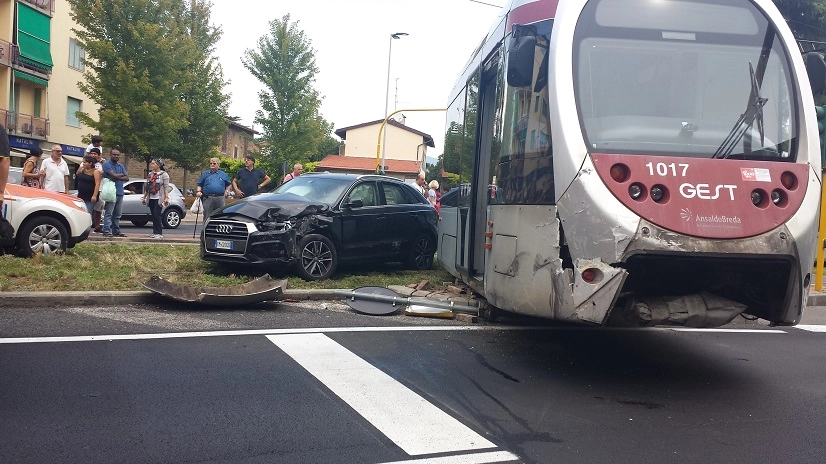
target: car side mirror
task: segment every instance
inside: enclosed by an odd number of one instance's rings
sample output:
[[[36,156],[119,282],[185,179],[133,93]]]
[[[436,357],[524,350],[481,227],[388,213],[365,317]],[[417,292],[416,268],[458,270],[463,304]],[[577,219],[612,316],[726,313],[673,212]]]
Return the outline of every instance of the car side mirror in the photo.
[[[363,200],[359,199],[352,199],[347,202],[345,206],[348,208],[361,208],[365,205],[363,205]]]

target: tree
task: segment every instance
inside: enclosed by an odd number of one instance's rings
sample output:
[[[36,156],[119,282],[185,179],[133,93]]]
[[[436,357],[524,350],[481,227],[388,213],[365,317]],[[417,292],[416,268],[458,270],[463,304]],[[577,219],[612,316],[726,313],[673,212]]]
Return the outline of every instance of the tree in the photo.
[[[322,140],[318,145],[316,153],[310,157],[309,162],[318,162],[323,160],[327,156],[331,154],[338,154],[341,143],[335,138],[328,134]]]
[[[310,41],[298,27],[298,22],[290,22],[290,15],[271,21],[269,33],[259,39],[255,50],[247,49],[242,59],[244,67],[266,87],[258,93],[261,109],[256,112],[255,123],[262,127],[262,135],[259,140],[264,165],[277,170],[285,160],[290,164],[311,160],[329,135],[332,127],[319,113],[321,98],[313,86],[318,71]]]
[[[774,0],[775,4],[786,20],[788,25],[797,39],[809,40],[819,42],[826,42],[826,0]],[[823,45],[816,47],[817,48],[824,49]]]
[[[226,98],[222,95],[223,77],[211,58],[213,46],[220,36],[220,30],[209,27],[209,3],[203,0],[69,0],[73,19],[84,28],[73,30],[87,54],[87,70],[79,89],[100,105],[99,120],[94,120],[87,112],[77,114],[82,122],[100,132],[108,145],[116,146],[127,154],[149,160],[155,153],[186,167],[193,165],[193,151],[200,151],[200,164],[212,154],[201,146],[215,146],[224,128],[214,122],[218,119],[222,122],[226,112]]]
[[[177,155],[175,162],[186,169],[198,169],[204,167],[204,161],[217,154],[216,144],[220,137],[227,129],[226,117],[229,100],[223,89],[225,85],[222,69],[214,55],[215,47],[222,34],[220,28],[210,26],[210,11],[211,3],[203,0],[195,0],[191,2],[188,14],[183,15],[188,27],[187,32],[195,43],[196,50],[200,51],[193,75],[194,84],[182,98],[189,107],[188,125],[179,131],[180,145],[173,149]]]

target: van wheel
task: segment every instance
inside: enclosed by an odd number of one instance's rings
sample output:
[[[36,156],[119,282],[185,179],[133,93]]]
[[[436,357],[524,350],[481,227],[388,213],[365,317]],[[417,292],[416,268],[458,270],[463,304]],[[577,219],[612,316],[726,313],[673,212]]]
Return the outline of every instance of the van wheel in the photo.
[[[30,257],[36,254],[42,254],[44,255],[62,253],[66,250],[68,243],[68,233],[64,225],[56,219],[46,216],[42,216],[28,219],[18,232],[17,243],[18,249],[22,257]]]
[[[136,226],[137,227],[141,227],[145,226],[148,222],[148,220],[131,220],[132,224]]]
[[[321,280],[329,278],[334,273],[338,263],[337,253],[334,245],[328,238],[322,235],[313,234],[304,237],[299,244],[299,252],[297,269],[298,273],[302,279],[310,281]]]

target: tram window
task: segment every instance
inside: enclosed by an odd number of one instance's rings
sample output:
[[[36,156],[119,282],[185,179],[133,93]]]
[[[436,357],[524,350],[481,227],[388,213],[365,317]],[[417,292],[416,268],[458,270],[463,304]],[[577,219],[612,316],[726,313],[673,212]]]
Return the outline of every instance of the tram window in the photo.
[[[553,169],[553,154],[549,110],[549,89],[540,80],[541,75],[547,72],[548,35],[539,35],[535,49],[534,65],[543,68],[533,71],[534,81],[523,87],[514,87],[507,84],[504,88],[504,98],[498,103],[504,106],[502,113],[501,141],[495,168],[495,184],[489,188],[489,204],[553,204],[555,200]]]

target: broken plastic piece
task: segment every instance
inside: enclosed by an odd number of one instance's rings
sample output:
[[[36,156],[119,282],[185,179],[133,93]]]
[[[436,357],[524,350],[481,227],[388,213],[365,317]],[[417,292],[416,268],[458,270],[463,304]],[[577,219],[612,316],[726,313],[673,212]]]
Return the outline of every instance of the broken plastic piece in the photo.
[[[142,282],[143,286],[159,295],[179,301],[212,305],[220,305],[229,306],[249,304],[270,300],[280,299],[286,289],[287,279],[275,280],[265,273],[265,275],[247,283],[229,287],[197,287],[178,284],[169,281],[158,276],[153,276],[146,282]]]

